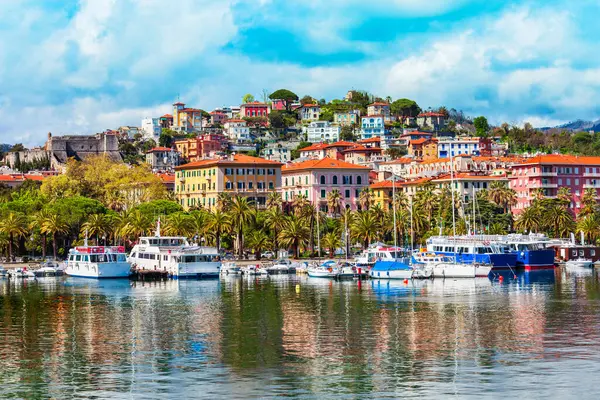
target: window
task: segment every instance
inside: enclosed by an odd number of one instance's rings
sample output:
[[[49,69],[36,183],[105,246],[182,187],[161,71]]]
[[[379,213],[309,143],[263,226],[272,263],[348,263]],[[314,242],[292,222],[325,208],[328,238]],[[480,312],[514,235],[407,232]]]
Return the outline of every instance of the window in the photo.
[[[326,180],[324,175],[320,176],[320,183],[321,185],[325,185],[326,184]]]
[[[326,196],[326,191],[325,189],[321,189],[320,193],[320,197],[323,198],[327,197]]]
[[[349,176],[344,176],[343,175],[342,180],[343,185],[349,185],[350,183]]]
[[[337,185],[338,183],[338,177],[334,175],[333,178],[332,183],[334,184],[332,185]]]
[[[577,177],[575,180],[575,185],[579,185],[579,180]]]
[[[362,183],[362,178],[361,176],[357,176],[357,177],[356,181],[357,185],[361,185]]]
[[[350,190],[346,189],[345,192],[345,198],[350,198]]]
[[[566,180],[566,185],[570,185],[571,184],[571,180],[572,179],[568,178]]]
[[[269,189],[272,189],[270,190],[274,189],[274,185],[273,182],[269,182]]]

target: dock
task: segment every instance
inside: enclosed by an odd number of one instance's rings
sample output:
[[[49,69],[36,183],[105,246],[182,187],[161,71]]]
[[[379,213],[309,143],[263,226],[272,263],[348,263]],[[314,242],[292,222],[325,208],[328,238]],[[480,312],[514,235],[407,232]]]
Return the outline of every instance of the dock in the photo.
[[[153,270],[133,270],[131,276],[130,274],[130,279],[136,281],[167,281],[170,277],[167,271]]]

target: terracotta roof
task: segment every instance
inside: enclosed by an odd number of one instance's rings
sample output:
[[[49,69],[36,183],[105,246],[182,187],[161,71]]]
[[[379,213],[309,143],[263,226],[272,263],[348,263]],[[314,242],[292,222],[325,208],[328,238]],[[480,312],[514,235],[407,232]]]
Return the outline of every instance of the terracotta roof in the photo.
[[[326,143],[315,143],[317,144],[313,144],[310,146],[306,147],[299,150],[300,152],[305,151],[311,151],[322,150],[328,147],[330,145]]]
[[[243,105],[240,106],[249,107],[266,107],[267,105],[266,103],[262,103],[257,101],[254,102],[241,104]]]
[[[227,158],[207,159],[194,162],[179,166],[174,169],[181,170],[197,168],[203,168],[211,166],[242,165],[266,165],[279,166],[283,165],[282,163],[242,154],[235,154],[232,161],[228,156]]]
[[[172,118],[174,117],[170,114],[166,114],[162,116],[160,117],[162,118]]]
[[[46,177],[42,175],[24,175],[24,178],[28,180],[41,181],[43,181]]]
[[[23,178],[22,176],[6,175],[0,175],[0,182],[18,182],[23,180]]]
[[[155,147],[153,148],[146,153],[159,152],[169,151],[173,150],[171,148],[163,147]]]
[[[410,140],[410,145],[418,145],[423,144],[429,140],[427,139],[423,138],[419,138],[421,139]]]
[[[181,102],[177,102],[172,105],[184,105],[186,104]]]
[[[385,181],[380,181],[375,183],[371,185],[370,186],[371,189],[385,189],[390,188],[391,190],[394,186],[397,188],[401,186],[403,182],[400,182],[396,181],[395,183],[391,180],[383,180]]]
[[[316,104],[305,104],[301,106],[301,108],[304,107],[308,108],[309,107],[316,107],[320,108],[320,105]]]
[[[485,175],[466,173],[456,172],[453,177],[454,180],[478,180],[482,181],[497,180],[507,180],[507,177],[504,175]],[[441,175],[435,178],[434,181],[447,181],[451,180],[451,176],[448,172],[447,174]]]
[[[301,170],[324,169],[345,169],[366,170],[370,170],[370,168],[350,163],[343,161],[330,158],[325,158],[318,160],[309,160],[297,163],[287,165],[282,168],[282,173],[283,173]]]
[[[357,145],[353,142],[343,141],[337,141],[326,146],[326,148],[343,147],[351,147]]]
[[[159,179],[160,178],[163,183],[174,183],[175,179],[175,175],[173,174],[164,173],[162,174],[158,174]]]
[[[386,162],[380,163],[383,165],[406,164],[408,164],[416,160],[412,159],[414,158],[403,157],[398,159]]]
[[[372,138],[360,140],[357,141],[357,143],[371,143],[380,142],[381,140],[381,138],[379,137],[372,137]]]
[[[183,112],[188,112],[193,113],[198,112],[202,112],[202,110],[201,109],[191,108],[185,108],[181,110],[178,111]]]
[[[557,154],[551,154],[547,155],[539,155],[522,161],[520,165],[543,164],[549,164],[554,165],[558,164],[583,165],[600,165],[600,157],[586,156],[567,155]]]
[[[441,163],[445,163],[450,162],[450,158],[434,158],[436,159],[432,159],[421,161],[421,164]]]

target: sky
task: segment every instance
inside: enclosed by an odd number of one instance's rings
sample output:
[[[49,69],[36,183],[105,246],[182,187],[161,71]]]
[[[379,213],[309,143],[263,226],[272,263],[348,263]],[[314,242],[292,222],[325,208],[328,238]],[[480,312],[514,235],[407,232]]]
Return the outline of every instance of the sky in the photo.
[[[42,145],[49,131],[55,134],[89,134],[124,125],[140,125],[142,118],[166,114],[176,100],[209,111],[218,106],[238,104],[247,92],[262,100],[262,93],[287,88],[298,94],[328,99],[342,98],[349,89],[366,90],[381,97],[412,98],[423,108],[443,106],[462,110],[469,116],[485,115],[493,124],[530,122],[535,126],[551,126],[578,119],[600,118],[600,44],[596,18],[600,13],[600,0],[369,0],[177,0],[1,0],[0,5],[0,142]]]

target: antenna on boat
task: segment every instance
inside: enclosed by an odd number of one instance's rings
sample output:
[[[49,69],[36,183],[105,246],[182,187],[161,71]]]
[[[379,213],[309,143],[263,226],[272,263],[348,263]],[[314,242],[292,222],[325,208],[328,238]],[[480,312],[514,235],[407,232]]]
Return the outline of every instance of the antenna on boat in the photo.
[[[155,232],[155,236],[158,237],[160,237],[160,216],[157,220],[157,227]]]
[[[454,181],[454,176],[453,171],[454,167],[453,163],[452,150],[450,153],[450,168],[451,188],[452,210],[453,233],[453,243],[454,261],[456,264],[456,225],[455,208],[455,204]]]
[[[396,180],[394,175],[392,173],[392,183],[393,191],[392,198],[393,218],[394,240],[394,251],[396,256],[398,255],[398,251],[397,234],[396,215],[395,186],[395,182]]]
[[[88,231],[86,228],[85,232],[84,241],[84,246],[87,247],[88,245]]]

